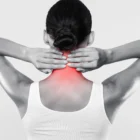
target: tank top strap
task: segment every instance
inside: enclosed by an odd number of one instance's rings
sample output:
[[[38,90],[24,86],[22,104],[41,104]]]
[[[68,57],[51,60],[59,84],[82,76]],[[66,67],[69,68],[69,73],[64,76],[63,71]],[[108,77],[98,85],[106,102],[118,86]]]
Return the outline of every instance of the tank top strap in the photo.
[[[38,91],[38,84],[37,86],[38,82],[34,82],[32,83],[31,83],[29,91],[28,102],[28,107],[31,106],[32,107],[36,107],[37,106],[39,102]]]
[[[98,106],[100,110],[102,110],[103,112],[104,108],[104,104],[103,91],[103,84],[101,83],[96,83],[95,86],[95,95],[94,102],[95,104],[94,105]]]
[[[25,114],[23,118],[22,119],[23,121],[26,117],[27,116],[31,116],[29,117],[33,116],[37,116],[36,112],[39,110],[40,110],[39,102],[38,95],[38,91],[37,82],[32,82],[30,85],[28,98],[27,109]]]
[[[103,84],[104,83],[97,83],[96,86],[96,94],[97,92],[96,97],[96,103],[98,107],[99,105],[99,108],[97,109],[99,109],[101,114],[102,114],[103,117],[104,115],[104,118],[109,125],[111,125],[111,123],[106,113],[105,106],[104,97]]]
[[[95,99],[97,95],[96,96],[97,92],[97,85],[94,81],[92,85],[91,93],[88,105],[89,107],[89,109],[93,107],[94,105],[92,104],[94,104],[96,99]]]

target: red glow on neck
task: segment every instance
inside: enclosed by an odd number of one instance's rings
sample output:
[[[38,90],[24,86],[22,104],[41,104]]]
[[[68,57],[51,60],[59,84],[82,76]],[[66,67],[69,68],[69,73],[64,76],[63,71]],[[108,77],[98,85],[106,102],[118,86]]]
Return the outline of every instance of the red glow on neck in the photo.
[[[53,70],[52,74],[50,75],[60,82],[65,81],[73,82],[76,81],[77,82],[79,80],[84,79],[84,77],[81,72],[77,71],[76,68],[68,66],[67,64],[66,67],[61,69],[57,69]],[[70,51],[64,51],[63,54],[64,57],[65,55],[67,59],[68,57],[68,53],[69,55]]]

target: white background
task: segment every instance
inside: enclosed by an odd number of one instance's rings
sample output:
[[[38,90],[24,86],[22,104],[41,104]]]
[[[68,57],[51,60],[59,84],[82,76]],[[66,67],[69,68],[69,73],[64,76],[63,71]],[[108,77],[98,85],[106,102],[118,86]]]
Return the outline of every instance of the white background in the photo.
[[[92,28],[95,32],[95,41],[92,47],[98,47],[104,49],[115,47],[135,40],[140,39],[140,7],[139,9],[140,1],[138,0],[86,0],[82,0],[90,10],[92,15],[93,23],[93,28]],[[21,44],[32,48],[37,47],[50,48],[43,43],[43,31],[45,28],[45,21],[47,13],[49,9],[57,0],[22,0],[0,0],[0,37],[6,38]],[[117,115],[114,123],[112,129],[110,136],[110,140],[140,140],[140,134],[139,132],[140,128],[140,108],[139,110],[140,102],[140,96],[139,89],[133,96],[126,101],[120,109]],[[25,137],[20,117],[16,106],[2,88],[0,86],[0,139],[5,140],[25,140]],[[92,72],[84,73],[85,77],[92,80],[96,82],[100,82],[112,75],[128,67],[135,59],[131,60],[127,60],[104,66],[101,68]],[[20,71],[35,81],[41,80],[48,76],[38,71],[32,64],[13,58],[7,57],[10,62]]]

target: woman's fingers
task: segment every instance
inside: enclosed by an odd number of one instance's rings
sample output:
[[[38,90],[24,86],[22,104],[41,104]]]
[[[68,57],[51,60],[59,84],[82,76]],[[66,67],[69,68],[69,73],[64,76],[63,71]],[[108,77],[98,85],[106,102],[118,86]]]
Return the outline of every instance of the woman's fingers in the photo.
[[[70,62],[87,62],[97,60],[95,58],[91,57],[79,57],[77,58],[69,58],[67,59],[69,63]]]
[[[76,52],[72,54],[69,54],[68,57],[68,59],[69,57],[71,61],[73,58],[73,61],[75,57],[76,59],[78,56],[78,58],[82,57],[84,57],[80,59],[83,59],[87,57],[89,57],[93,59],[94,60],[95,59],[99,59],[99,55],[97,51],[90,51],[92,50],[88,51],[84,52],[85,51],[81,52]]]
[[[67,65],[61,64],[57,65],[53,64],[49,64],[41,63],[37,63],[36,66],[38,69],[59,69],[67,67],[65,66]]]
[[[67,62],[67,60],[61,60],[46,58],[48,59],[43,58],[39,58],[37,61],[42,63],[51,64],[66,64]]]
[[[78,53],[69,54],[68,56],[69,58],[73,57],[77,57],[84,56],[82,57],[86,56],[89,56],[90,55],[89,52],[76,52]]]
[[[80,68],[76,68],[76,70],[82,72],[82,73],[86,72],[86,69]]]
[[[88,48],[79,48],[73,51],[70,52],[72,53],[68,55],[68,59],[67,59],[69,63],[68,62],[68,66],[78,68],[84,68],[82,69],[76,69],[82,72],[84,72],[92,70],[97,68],[98,66],[99,54],[97,50],[95,49],[97,48],[90,47]]]
[[[41,51],[45,53],[52,53],[61,54],[62,56],[63,53],[59,51],[58,50],[53,48],[54,49],[50,48],[50,49],[41,48]]]
[[[41,56],[45,58],[48,58],[55,59],[53,58],[58,59],[66,59],[66,57],[60,54],[47,53],[43,53]]]
[[[92,61],[94,62],[89,62],[75,63],[70,63],[67,65],[71,67],[82,68],[93,68],[97,67],[97,61]]]
[[[79,48],[70,52],[73,54],[74,53],[81,52],[92,51],[96,49],[92,47],[87,47],[89,48]]]
[[[63,53],[57,50],[58,49],[54,49],[50,48],[52,49],[38,48],[33,48],[35,49],[31,49],[30,54],[29,52],[30,61],[36,68],[40,70],[41,69],[42,71],[47,73],[47,70],[42,70],[45,69],[59,69],[64,68],[66,63],[67,63],[66,56],[63,56]]]

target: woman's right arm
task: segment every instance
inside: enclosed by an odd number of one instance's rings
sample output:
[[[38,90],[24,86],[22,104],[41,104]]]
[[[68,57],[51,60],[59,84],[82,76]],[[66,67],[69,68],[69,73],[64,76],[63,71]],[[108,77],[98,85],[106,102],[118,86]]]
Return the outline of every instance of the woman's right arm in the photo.
[[[23,74],[16,69],[14,67],[8,60],[5,56],[8,56],[16,58],[29,62],[29,59],[26,54],[27,48],[27,47],[21,45],[6,39],[0,38],[0,83],[3,88],[9,96],[15,103],[17,106],[18,107],[22,106],[26,101],[27,97],[27,94],[29,90],[29,86],[33,81],[28,77]]]
[[[19,44],[9,40],[0,38],[0,83],[6,92],[11,98],[14,101],[18,108],[22,107],[27,101],[29,90],[30,85],[33,81],[28,77],[23,74],[16,69],[14,67],[5,57],[6,56],[14,57],[15,58],[32,63],[36,68],[43,71],[44,70],[51,69],[64,68],[62,67],[64,64],[64,58],[62,58],[62,53],[58,52],[57,50],[40,48],[29,48],[25,46]],[[61,60],[54,60],[54,58],[58,58]]]
[[[18,108],[20,108],[26,103],[29,91],[29,87],[30,85],[33,81],[28,77],[23,74],[16,69],[14,67],[5,57],[6,56],[0,56],[0,83],[3,88],[9,96],[14,102]]]

